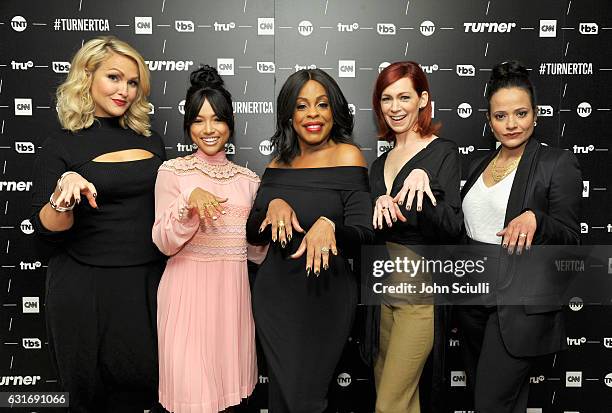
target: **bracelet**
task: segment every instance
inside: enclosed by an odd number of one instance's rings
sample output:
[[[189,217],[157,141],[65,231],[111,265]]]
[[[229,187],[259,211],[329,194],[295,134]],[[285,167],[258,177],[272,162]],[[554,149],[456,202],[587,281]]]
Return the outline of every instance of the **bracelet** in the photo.
[[[53,199],[53,194],[52,192],[49,199],[49,203],[54,210],[58,212],[67,212],[73,210],[76,204],[76,201],[71,205],[64,207],[57,205]]]
[[[327,222],[331,225],[334,232],[335,232],[335,223],[331,220],[328,218],[324,216],[320,216],[319,219],[322,219]]]
[[[57,182],[57,186],[61,193],[62,189],[62,182],[65,177],[70,174],[76,174],[76,172],[72,171],[66,171],[68,172],[64,172],[60,177]]]

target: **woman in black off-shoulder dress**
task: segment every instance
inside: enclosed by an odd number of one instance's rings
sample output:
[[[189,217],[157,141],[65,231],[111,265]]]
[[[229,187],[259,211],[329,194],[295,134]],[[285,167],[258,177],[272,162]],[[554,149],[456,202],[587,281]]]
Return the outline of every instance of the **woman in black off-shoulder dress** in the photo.
[[[250,243],[261,244],[272,241],[265,260],[259,270],[253,289],[253,304],[256,327],[267,360],[270,383],[269,408],[272,413],[323,412],[327,407],[327,391],[335,368],[350,332],[357,300],[357,284],[347,259],[359,253],[361,244],[373,242],[372,213],[365,162],[360,150],[351,142],[352,120],[346,100],[334,80],[323,71],[315,69],[297,72],[288,79],[278,97],[277,131],[273,139],[277,155],[265,172],[247,224],[247,237]]]

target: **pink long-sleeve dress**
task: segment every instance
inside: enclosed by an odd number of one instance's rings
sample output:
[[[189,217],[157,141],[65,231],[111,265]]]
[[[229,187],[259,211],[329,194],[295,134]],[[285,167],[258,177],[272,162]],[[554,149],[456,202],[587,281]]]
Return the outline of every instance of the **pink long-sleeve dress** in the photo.
[[[260,181],[256,174],[227,160],[223,151],[211,157],[198,150],[195,154],[166,161],[159,169],[155,188],[156,216],[152,232],[153,240],[162,252],[170,257],[159,286],[157,319],[159,359],[159,401],[167,410],[177,413],[199,413],[218,412],[238,403],[253,391],[257,378],[254,326],[247,268],[247,246],[245,225]],[[214,220],[208,218],[201,223],[196,210],[191,214],[187,208],[189,195],[196,186],[228,200],[222,204],[227,213]],[[262,250],[249,249],[256,261],[263,257]]]

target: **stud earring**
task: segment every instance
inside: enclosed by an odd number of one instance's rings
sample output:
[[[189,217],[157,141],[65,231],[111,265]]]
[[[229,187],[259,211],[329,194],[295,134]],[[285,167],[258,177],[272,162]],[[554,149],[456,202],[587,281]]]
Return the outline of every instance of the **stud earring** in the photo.
[[[534,127],[537,126],[537,121],[534,121],[534,125],[533,123]]]

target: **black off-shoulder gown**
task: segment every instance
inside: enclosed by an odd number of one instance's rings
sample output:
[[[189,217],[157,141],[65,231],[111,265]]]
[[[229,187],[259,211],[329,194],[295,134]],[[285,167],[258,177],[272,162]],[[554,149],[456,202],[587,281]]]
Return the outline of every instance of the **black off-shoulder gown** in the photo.
[[[358,298],[356,277],[352,272],[347,259],[351,257],[357,258],[362,244],[373,242],[374,235],[371,223],[372,209],[366,168],[353,166],[339,167],[290,169],[270,168],[266,169],[247,224],[247,239],[254,244],[270,243],[271,235],[270,226],[260,235],[258,229],[266,214],[269,201],[280,197],[293,208],[303,229],[307,232],[321,215],[334,221],[336,238],[339,253],[336,257],[330,254],[330,269],[322,270],[318,278],[312,271],[307,278],[305,270],[306,253],[299,260],[288,257],[297,250],[304,236],[295,231],[292,241],[283,249],[278,242],[271,244],[266,257],[257,274],[253,289],[253,309],[257,331],[267,360],[269,373],[269,408],[272,413],[318,413],[326,410],[328,387],[350,331]]]

